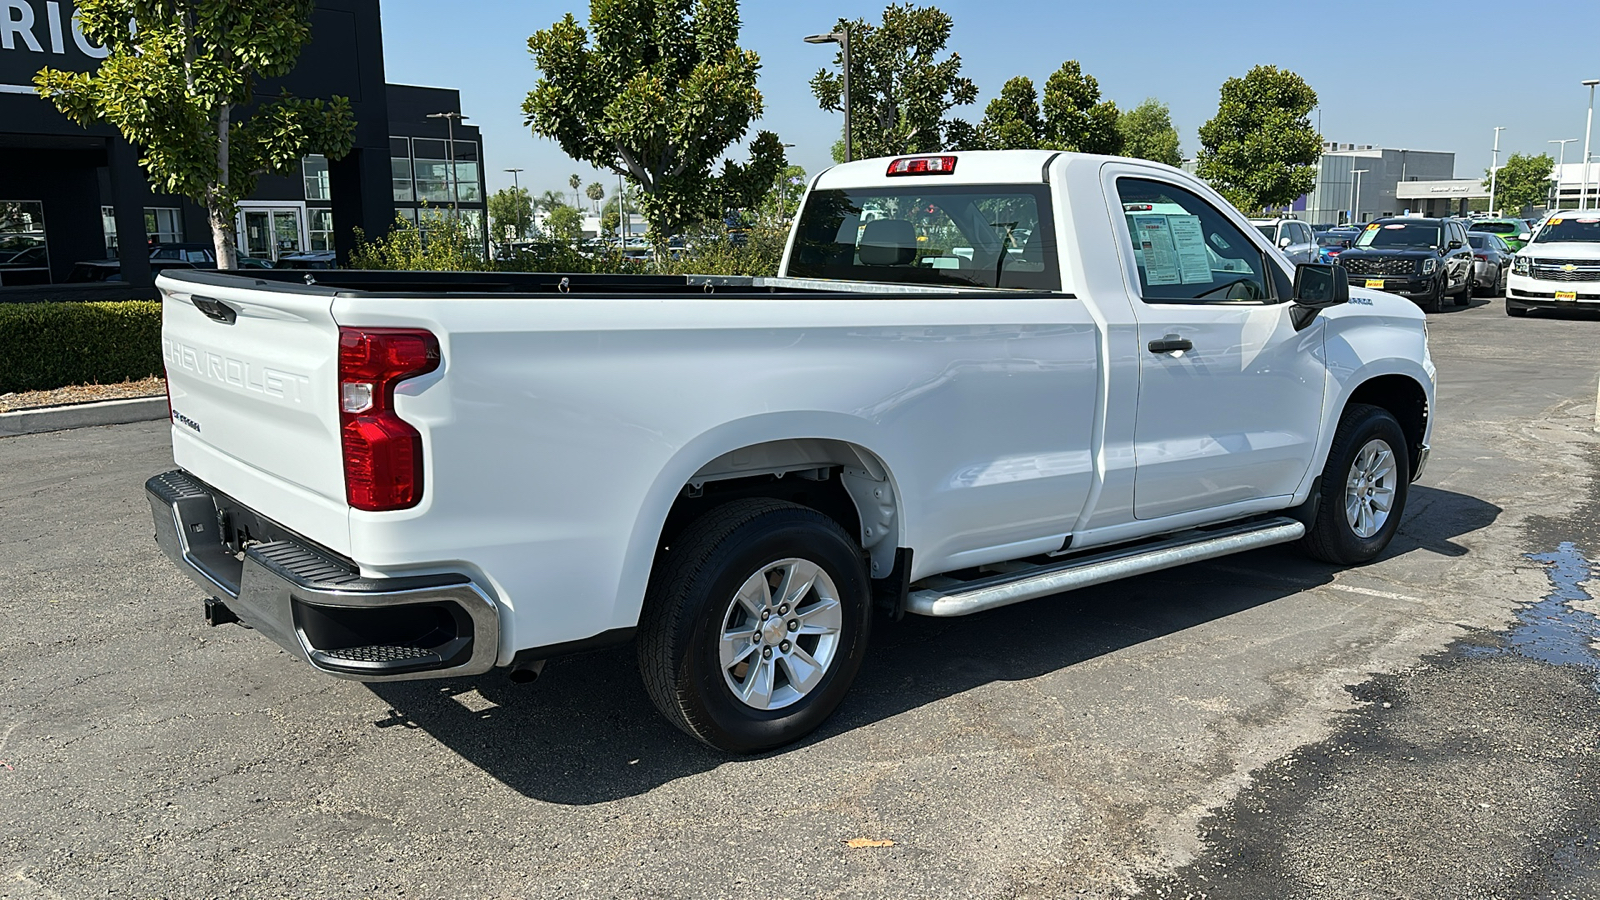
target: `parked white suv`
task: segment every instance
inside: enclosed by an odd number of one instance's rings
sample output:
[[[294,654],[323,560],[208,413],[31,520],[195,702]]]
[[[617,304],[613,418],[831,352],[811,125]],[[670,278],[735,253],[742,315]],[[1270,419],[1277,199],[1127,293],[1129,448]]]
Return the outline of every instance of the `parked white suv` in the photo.
[[[1320,254],[1313,230],[1309,225],[1298,220],[1283,218],[1250,218],[1250,222],[1281,252],[1294,264],[1319,262]]]

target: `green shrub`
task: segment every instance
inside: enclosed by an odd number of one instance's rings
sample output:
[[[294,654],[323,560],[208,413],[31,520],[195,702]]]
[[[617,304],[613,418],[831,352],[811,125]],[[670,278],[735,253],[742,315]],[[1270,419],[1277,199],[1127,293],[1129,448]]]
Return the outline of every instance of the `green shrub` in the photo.
[[[113,383],[163,374],[161,347],[161,304],[156,301],[119,301],[0,304],[0,393],[53,389],[76,384]]]

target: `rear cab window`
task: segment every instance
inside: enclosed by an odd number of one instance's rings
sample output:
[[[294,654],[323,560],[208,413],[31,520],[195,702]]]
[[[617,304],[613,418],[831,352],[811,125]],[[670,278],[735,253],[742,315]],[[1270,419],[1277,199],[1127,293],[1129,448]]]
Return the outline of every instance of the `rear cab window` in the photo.
[[[1040,291],[1060,291],[1061,279],[1048,187],[1044,185],[937,185],[923,183],[880,187],[812,190],[800,217],[787,274],[791,276],[906,284],[1009,288]]]

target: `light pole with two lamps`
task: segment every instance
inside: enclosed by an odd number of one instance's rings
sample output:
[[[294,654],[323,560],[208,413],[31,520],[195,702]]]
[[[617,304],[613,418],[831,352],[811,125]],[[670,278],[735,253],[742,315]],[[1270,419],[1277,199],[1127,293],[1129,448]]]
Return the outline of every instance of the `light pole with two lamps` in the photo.
[[[1491,167],[1491,194],[1489,200],[1489,215],[1495,215],[1495,207],[1498,165],[1498,149],[1500,133],[1505,127],[1497,125],[1494,129],[1494,143]]]
[[[514,200],[520,202],[520,195],[519,174],[524,168],[505,168],[504,171],[513,175],[514,185]],[[521,218],[519,214],[517,218],[516,228],[521,232]],[[520,239],[525,235],[518,233],[514,239]]]
[[[853,137],[851,117],[850,77],[851,61],[848,29],[842,29],[831,33],[810,35],[804,38],[805,42],[814,44],[837,43],[841,46],[843,61],[843,77],[842,86],[845,127],[845,163],[853,160]]]
[[[455,111],[446,111],[437,113],[427,114],[425,118],[434,119],[443,119],[447,121],[447,184],[450,194],[453,215],[459,218],[458,195],[456,183],[456,162],[454,158],[453,137],[453,125],[455,121],[468,121],[469,117]]]
[[[1360,175],[1361,175],[1371,170],[1353,169],[1352,172],[1353,177],[1351,197],[1351,225],[1358,224],[1359,209],[1358,208]]]
[[[1555,143],[1560,145],[1559,160],[1556,170],[1557,174],[1554,183],[1554,199],[1550,209],[1559,209],[1561,200],[1561,186],[1564,173],[1564,162],[1565,144],[1577,141],[1575,139],[1549,140],[1548,143]]]
[[[1600,79],[1589,79],[1582,82],[1589,90],[1589,101],[1584,142],[1584,150],[1582,164],[1583,175],[1582,180],[1582,194],[1580,198],[1580,209],[1588,209],[1588,203],[1590,163],[1590,143],[1592,128],[1595,86],[1600,83]]]

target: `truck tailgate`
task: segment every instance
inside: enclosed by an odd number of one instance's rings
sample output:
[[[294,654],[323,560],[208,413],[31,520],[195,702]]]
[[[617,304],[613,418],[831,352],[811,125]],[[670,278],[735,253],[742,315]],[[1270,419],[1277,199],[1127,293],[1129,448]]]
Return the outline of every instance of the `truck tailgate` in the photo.
[[[220,284],[204,276],[172,278],[164,275],[156,282],[163,298],[162,346],[171,400],[174,459],[185,470],[268,518],[291,525],[304,536],[340,553],[348,553],[349,538],[337,393],[339,329],[331,314],[330,290],[238,279],[236,284]]]

